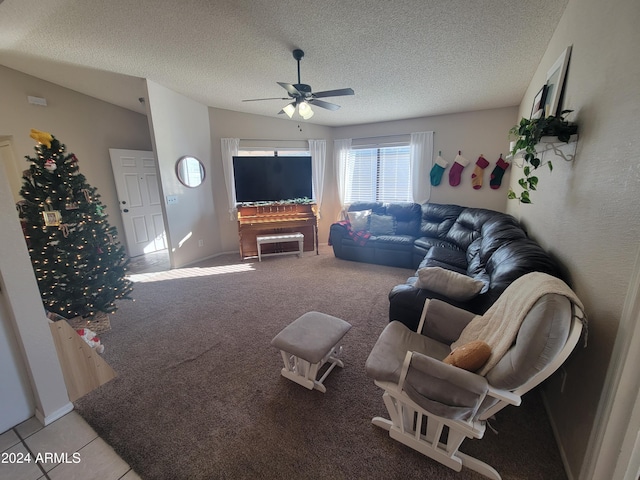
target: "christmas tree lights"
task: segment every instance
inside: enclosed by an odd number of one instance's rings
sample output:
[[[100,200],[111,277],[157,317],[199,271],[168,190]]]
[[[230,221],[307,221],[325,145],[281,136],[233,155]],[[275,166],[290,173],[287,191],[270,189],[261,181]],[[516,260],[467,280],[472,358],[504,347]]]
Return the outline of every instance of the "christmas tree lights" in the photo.
[[[19,211],[30,256],[44,305],[47,310],[67,318],[81,316],[90,319],[100,312],[113,313],[117,310],[116,301],[120,299],[129,299],[134,285],[124,276],[129,261],[123,248],[117,240],[117,230],[109,225],[100,196],[79,171],[78,160],[73,153],[66,154],[66,146],[46,132],[31,130],[31,137],[40,142],[35,146],[36,157],[26,157],[31,167],[23,172],[23,184],[20,194],[25,199],[19,203]]]

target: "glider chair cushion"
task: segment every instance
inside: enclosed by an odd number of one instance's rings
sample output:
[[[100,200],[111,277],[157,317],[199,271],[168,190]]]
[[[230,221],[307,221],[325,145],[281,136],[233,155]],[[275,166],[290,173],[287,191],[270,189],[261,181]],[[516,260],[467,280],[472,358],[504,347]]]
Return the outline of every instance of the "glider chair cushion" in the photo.
[[[372,423],[388,430],[391,437],[457,471],[461,470],[463,465],[493,479],[500,479],[500,475],[490,466],[457,450],[465,438],[482,438],[486,427],[486,420],[508,405],[520,405],[522,395],[547,378],[562,365],[579,340],[585,319],[581,302],[564,282],[545,273],[533,272],[514,281],[484,315],[475,315],[438,300],[427,300],[416,332],[397,320],[390,322],[381,333],[366,362],[366,372],[384,392],[383,396],[390,418],[376,417]],[[475,340],[486,342],[492,350],[487,362],[473,373],[442,361],[452,350]]]
[[[403,387],[409,398],[426,410],[444,418],[466,420],[472,419],[483,401],[488,390],[488,381],[483,377],[459,368],[451,366],[427,356],[416,352],[412,352],[409,366]]]
[[[518,332],[515,342],[498,363],[485,375],[490,384],[497,388],[511,390],[518,388],[547,366],[566,344],[571,325],[571,303],[566,297],[556,294],[546,294],[537,301],[525,318]]]

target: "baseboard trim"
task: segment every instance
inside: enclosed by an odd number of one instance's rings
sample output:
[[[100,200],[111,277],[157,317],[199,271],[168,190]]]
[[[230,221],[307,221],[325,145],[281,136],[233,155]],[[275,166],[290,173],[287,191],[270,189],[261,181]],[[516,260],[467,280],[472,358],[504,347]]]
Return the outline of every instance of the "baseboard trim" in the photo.
[[[70,402],[69,402],[53,412],[48,415],[44,415],[37,407],[35,413],[36,418],[45,426],[49,425],[60,418],[69,413],[74,409],[74,405]]]
[[[572,475],[566,455],[561,442],[557,427],[555,423],[545,394],[544,389],[540,389],[540,396],[542,399],[543,405],[551,426],[554,438],[559,451],[565,472],[567,476],[568,480],[575,480],[575,477]]]

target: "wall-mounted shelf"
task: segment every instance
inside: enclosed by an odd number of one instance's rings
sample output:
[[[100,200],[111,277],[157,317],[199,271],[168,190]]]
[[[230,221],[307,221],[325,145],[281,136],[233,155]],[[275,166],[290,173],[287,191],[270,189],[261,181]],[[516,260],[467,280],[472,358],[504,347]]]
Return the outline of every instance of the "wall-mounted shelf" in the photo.
[[[536,148],[536,152],[543,154],[548,151],[552,151],[558,156],[569,162],[574,160],[577,148],[578,135],[575,134],[570,137],[568,142],[563,142],[552,136],[542,137]]]
[[[542,137],[536,147],[536,152],[542,156],[545,152],[552,151],[557,156],[568,162],[574,161],[577,148],[578,135],[575,134],[570,137],[568,142],[559,141],[557,137],[553,136],[546,136]],[[511,155],[507,156],[507,160],[515,160],[523,157],[522,150],[516,153],[516,155]]]

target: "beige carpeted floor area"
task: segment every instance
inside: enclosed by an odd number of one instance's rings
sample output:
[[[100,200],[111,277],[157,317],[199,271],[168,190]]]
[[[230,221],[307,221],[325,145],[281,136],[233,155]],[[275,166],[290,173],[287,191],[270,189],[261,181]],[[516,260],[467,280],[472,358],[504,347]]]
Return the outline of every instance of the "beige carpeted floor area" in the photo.
[[[388,293],[393,286],[406,280],[410,270],[336,260],[329,247],[322,247],[320,256],[308,252],[300,259],[294,256],[269,257],[261,261],[239,261],[238,255],[224,255],[189,268],[135,275],[134,302],[124,300],[111,320],[111,331],[100,336],[107,349],[102,357],[118,372],[118,377],[76,402],[77,411],[143,479],[474,479],[483,477],[469,471],[457,473],[390,439],[388,433],[370,424],[371,417],[386,414],[380,391],[365,374],[364,361],[387,321]],[[482,440],[466,441],[461,449],[490,463],[507,479],[566,479],[560,457],[537,391],[526,395],[523,406],[504,409],[492,424],[500,433],[487,432]],[[327,392],[310,391],[280,376],[281,357],[269,342],[285,326],[310,309],[325,312],[350,322],[354,326],[344,338],[344,369],[335,369],[326,381]]]

